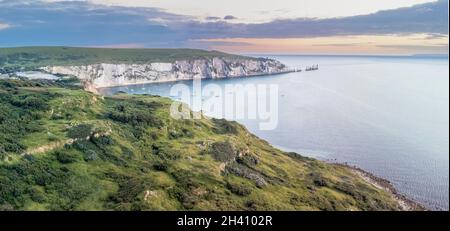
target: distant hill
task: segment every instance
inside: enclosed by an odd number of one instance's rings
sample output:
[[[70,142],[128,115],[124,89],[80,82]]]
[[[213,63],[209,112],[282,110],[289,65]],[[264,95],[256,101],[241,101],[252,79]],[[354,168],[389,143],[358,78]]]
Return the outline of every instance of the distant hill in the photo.
[[[424,58],[436,58],[443,59],[447,58],[448,60],[449,56],[448,54],[416,54],[414,55],[413,56],[413,57]]]
[[[83,65],[101,63],[111,63],[140,64],[154,62],[172,62],[178,60],[186,60],[204,58],[223,57],[241,59],[243,58],[250,59],[254,58],[229,54],[217,51],[210,51],[194,49],[139,49],[89,48],[67,47],[18,47],[16,48],[0,48],[0,69],[21,69],[19,68],[30,69],[50,65],[54,66],[77,65]]]

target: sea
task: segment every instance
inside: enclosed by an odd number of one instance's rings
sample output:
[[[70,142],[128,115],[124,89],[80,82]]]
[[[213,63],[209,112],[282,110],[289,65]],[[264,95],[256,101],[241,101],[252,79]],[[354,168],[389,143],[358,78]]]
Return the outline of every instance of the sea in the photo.
[[[417,56],[306,56],[287,55],[270,56],[264,56],[276,59],[293,68],[297,68],[304,71],[268,76],[202,80],[200,88],[206,88],[210,85],[224,89],[229,85],[258,86],[276,86],[275,96],[276,125],[269,129],[261,129],[261,120],[268,118],[241,118],[211,113],[211,116],[236,120],[246,126],[250,131],[278,148],[327,161],[343,163],[356,166],[390,181],[400,193],[422,204],[430,210],[449,210],[449,57]],[[195,110],[201,110],[208,115],[208,111],[192,102],[174,94],[173,87],[178,84],[183,84],[193,89],[194,81],[184,81],[108,88],[101,89],[102,94],[111,95],[121,91],[133,94],[148,94],[164,96],[187,103]],[[224,92],[223,94],[216,94],[213,98],[224,101],[233,96]],[[318,64],[319,70],[307,72],[303,69]],[[248,104],[243,106],[248,110],[258,110]],[[244,104],[244,100],[238,100],[237,104]],[[249,89],[240,87],[236,91]]]

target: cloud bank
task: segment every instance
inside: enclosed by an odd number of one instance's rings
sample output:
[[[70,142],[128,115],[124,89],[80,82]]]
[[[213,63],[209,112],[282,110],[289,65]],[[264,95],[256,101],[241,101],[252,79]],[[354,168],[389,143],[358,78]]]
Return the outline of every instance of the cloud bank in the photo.
[[[82,1],[56,1],[0,0],[0,46],[53,45],[86,46],[106,46],[110,44],[120,44],[125,47],[129,44],[139,44],[146,47],[184,47],[192,45],[194,41],[206,39],[229,38],[305,38],[348,35],[427,34],[431,37],[448,36],[448,0],[442,0],[410,7],[383,11],[372,14],[347,17],[322,19],[304,18],[277,20],[265,23],[232,23],[235,17],[230,15],[222,19],[215,17],[209,17],[202,21],[190,16],[167,13],[162,8],[124,7],[97,5]]]

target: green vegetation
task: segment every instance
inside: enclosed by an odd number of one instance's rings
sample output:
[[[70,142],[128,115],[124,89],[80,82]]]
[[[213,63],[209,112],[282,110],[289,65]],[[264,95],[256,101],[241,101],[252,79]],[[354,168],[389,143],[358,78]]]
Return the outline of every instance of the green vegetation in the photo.
[[[0,73],[10,73],[21,69],[30,70],[45,66],[86,65],[100,63],[115,63],[138,64],[156,62],[172,62],[178,60],[187,60],[203,58],[208,59],[215,57],[223,57],[239,59],[244,58],[243,56],[233,55],[217,51],[210,51],[191,49],[123,49],[101,48],[88,48],[66,47],[20,47],[16,48],[0,48]]]
[[[276,149],[251,134],[241,125],[223,120],[206,119],[196,120],[174,120],[169,115],[170,99],[152,96],[133,96],[122,94],[105,98],[79,89],[66,87],[61,83],[38,81],[0,80],[0,210],[7,210],[398,210],[398,205],[389,194],[367,183],[345,167],[328,164],[292,153],[286,153]]]

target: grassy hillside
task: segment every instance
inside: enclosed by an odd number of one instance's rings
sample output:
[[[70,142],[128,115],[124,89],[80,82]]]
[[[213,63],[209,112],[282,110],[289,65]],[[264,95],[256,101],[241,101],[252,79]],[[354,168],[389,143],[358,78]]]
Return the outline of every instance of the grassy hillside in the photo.
[[[128,63],[136,64],[154,62],[171,62],[177,60],[183,60],[190,59],[219,57],[240,58],[244,56],[231,55],[217,51],[210,51],[191,49],[122,49],[100,48],[87,48],[65,47],[19,47],[17,48],[0,48],[0,69],[16,69],[21,68],[30,69],[50,65],[82,65],[100,63]]]
[[[398,210],[398,205],[389,194],[367,183],[344,167],[328,164],[292,153],[286,153],[272,147],[266,142],[257,138],[237,123],[214,119],[190,120],[174,120],[169,115],[170,99],[151,96],[120,95],[105,98],[74,88],[65,87],[62,83],[10,80],[0,80],[0,210],[7,210]]]

